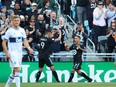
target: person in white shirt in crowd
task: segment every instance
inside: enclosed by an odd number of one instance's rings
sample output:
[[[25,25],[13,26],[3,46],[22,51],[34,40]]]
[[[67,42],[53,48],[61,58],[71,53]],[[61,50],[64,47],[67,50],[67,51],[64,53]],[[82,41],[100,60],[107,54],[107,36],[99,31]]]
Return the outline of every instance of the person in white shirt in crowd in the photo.
[[[4,51],[6,54],[6,58],[9,60],[12,71],[11,75],[10,75],[8,80],[5,86],[5,87],[9,87],[12,82],[14,79],[15,77],[16,87],[20,87],[20,76],[19,78],[20,74],[20,69],[22,61],[22,43],[24,43],[25,47],[28,49],[30,54],[33,54],[33,51],[29,45],[26,39],[26,35],[24,29],[19,26],[20,24],[20,17],[18,16],[14,16],[12,20],[13,26],[14,27],[10,27],[6,32],[3,38],[2,46],[3,46]],[[8,49],[7,47],[8,44]]]
[[[106,35],[106,20],[104,19],[108,18],[106,16],[106,12],[103,11],[103,2],[102,1],[98,1],[97,3],[97,7],[94,9],[93,14],[93,37],[92,38],[95,45],[97,51],[98,37],[98,36],[105,35]]]

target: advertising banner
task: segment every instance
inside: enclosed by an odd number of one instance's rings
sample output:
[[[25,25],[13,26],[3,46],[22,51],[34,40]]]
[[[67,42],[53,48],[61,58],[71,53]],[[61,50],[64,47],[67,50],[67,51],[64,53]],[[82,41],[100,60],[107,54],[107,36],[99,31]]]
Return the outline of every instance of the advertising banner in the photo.
[[[87,75],[93,79],[93,82],[116,82],[116,66],[115,68],[113,62],[83,62],[82,67],[82,71],[86,73]],[[35,81],[35,77],[38,70],[38,62],[24,62],[22,65],[20,74],[21,82],[24,83],[29,83],[27,82],[34,83]],[[72,62],[54,62],[54,66],[56,71],[58,74],[58,76],[61,82],[67,82],[69,78],[70,74],[73,64]],[[0,83],[5,82],[6,82],[11,72],[11,69],[8,62],[0,62]],[[56,82],[49,67],[45,66],[44,67],[44,68],[40,78],[39,82]],[[87,82],[87,80],[80,76],[76,73],[75,74],[72,82]]]

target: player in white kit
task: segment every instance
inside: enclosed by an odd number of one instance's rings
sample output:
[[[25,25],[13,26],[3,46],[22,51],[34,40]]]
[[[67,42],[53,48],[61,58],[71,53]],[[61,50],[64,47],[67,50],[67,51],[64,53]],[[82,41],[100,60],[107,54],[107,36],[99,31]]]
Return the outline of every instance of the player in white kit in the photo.
[[[33,54],[33,51],[30,47],[26,39],[26,37],[25,30],[19,26],[20,24],[20,17],[15,15],[12,20],[13,24],[13,27],[9,28],[6,32],[3,38],[3,40],[2,44],[5,54],[6,52],[6,57],[7,57],[10,63],[11,69],[12,67],[12,72],[5,86],[5,87],[9,87],[13,80],[15,77],[16,87],[20,87],[20,76],[19,78],[21,64],[22,62],[22,45],[23,43],[28,50],[29,50],[30,54]]]

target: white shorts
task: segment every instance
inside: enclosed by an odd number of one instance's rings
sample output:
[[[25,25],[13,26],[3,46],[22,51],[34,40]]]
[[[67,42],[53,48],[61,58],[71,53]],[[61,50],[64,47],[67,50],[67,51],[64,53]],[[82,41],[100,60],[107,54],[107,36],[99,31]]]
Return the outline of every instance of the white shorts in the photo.
[[[22,56],[20,55],[10,55],[10,60],[9,58],[10,66],[11,67],[13,68],[14,67],[21,67],[22,60]]]

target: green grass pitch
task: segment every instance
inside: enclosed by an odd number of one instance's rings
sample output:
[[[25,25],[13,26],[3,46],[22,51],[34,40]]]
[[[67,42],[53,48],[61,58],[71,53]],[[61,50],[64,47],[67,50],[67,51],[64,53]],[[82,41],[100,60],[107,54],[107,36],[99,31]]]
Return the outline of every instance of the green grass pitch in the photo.
[[[21,83],[21,87],[116,87],[116,83]],[[5,83],[0,83],[0,87],[4,87]],[[11,85],[10,87],[16,87],[14,83],[12,84]]]

